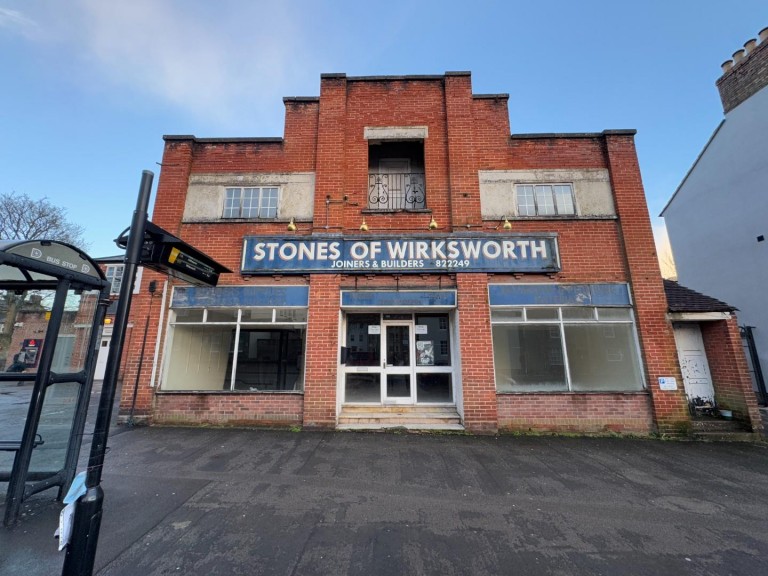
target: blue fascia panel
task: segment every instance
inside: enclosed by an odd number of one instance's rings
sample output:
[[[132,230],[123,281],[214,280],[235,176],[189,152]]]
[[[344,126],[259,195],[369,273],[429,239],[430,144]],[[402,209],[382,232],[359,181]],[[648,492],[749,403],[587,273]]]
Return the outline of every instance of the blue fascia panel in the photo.
[[[581,306],[631,306],[627,284],[493,284],[488,286],[490,306],[558,305]]]
[[[401,308],[408,307],[439,307],[444,308],[448,307],[456,308],[456,291],[447,291],[342,291],[342,307],[390,308],[397,307]]]
[[[215,288],[201,287],[175,287],[172,302],[172,307],[177,308],[245,307],[307,307],[309,299],[309,286],[228,286]]]

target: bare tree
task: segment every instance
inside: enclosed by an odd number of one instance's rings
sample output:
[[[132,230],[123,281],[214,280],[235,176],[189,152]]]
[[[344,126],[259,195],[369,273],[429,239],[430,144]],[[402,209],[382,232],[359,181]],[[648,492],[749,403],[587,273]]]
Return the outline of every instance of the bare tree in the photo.
[[[32,199],[26,194],[13,192],[0,194],[0,239],[5,240],[43,239],[64,241],[82,249],[84,242],[84,228],[67,220],[66,215],[66,209],[55,206],[45,197],[38,200]]]
[[[25,240],[42,239],[63,241],[80,248],[84,247],[84,228],[67,220],[66,209],[55,206],[46,198],[35,200],[24,194],[14,192],[0,194],[0,240]],[[29,294],[19,294],[10,290],[0,290],[0,371],[7,361],[17,313],[22,309]]]

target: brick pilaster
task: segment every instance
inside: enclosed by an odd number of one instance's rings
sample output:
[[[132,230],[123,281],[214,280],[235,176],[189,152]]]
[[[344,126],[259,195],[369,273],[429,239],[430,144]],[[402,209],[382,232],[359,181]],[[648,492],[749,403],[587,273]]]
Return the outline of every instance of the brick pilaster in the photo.
[[[315,230],[323,231],[326,225],[329,232],[340,232],[343,224],[343,211],[335,204],[326,205],[327,197],[337,202],[344,195],[345,185],[345,170],[346,150],[345,141],[347,80],[345,74],[322,74],[321,83],[317,141],[316,184],[314,204]],[[328,217],[326,222],[326,209]]]
[[[459,330],[464,418],[464,424],[468,431],[476,432],[495,433],[498,427],[497,404],[495,385],[491,328],[488,295],[488,276],[484,274],[457,274],[457,280],[459,307]]]
[[[323,274],[311,275],[310,285],[309,312],[306,341],[306,369],[304,403],[304,426],[334,428],[336,423],[336,412],[339,330],[339,287],[340,279],[339,275]]]
[[[445,77],[445,99],[447,130],[448,154],[449,188],[451,211],[451,224],[454,230],[467,230],[467,225],[477,225],[481,223],[479,189],[473,132],[473,99],[470,73],[448,72]]]
[[[682,378],[679,366],[672,327],[666,317],[667,303],[660,271],[634,143],[633,132],[605,133],[606,152],[619,222],[619,227],[627,264],[648,386],[651,394],[656,424],[662,434],[687,434],[690,429],[690,421]],[[660,391],[658,377],[674,377],[677,381],[677,391]]]

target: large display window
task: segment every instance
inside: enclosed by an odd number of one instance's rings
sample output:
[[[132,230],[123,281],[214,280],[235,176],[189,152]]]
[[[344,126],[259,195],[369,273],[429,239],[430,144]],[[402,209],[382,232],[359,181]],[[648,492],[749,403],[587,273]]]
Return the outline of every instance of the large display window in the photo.
[[[570,392],[639,391],[644,387],[636,333],[631,308],[579,306],[493,308],[491,314],[497,392]]]
[[[172,311],[169,335],[170,344],[162,390],[178,391],[294,392],[303,391],[307,313],[305,308],[256,307],[251,308],[180,308]]]

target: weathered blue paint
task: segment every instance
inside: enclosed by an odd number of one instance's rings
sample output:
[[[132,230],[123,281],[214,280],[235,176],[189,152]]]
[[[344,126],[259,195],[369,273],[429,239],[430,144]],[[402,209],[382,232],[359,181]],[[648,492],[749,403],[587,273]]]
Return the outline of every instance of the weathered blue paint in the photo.
[[[309,291],[309,286],[227,286],[214,288],[200,287],[175,287],[172,301],[172,307],[177,308],[246,307],[308,307]]]
[[[537,284],[490,284],[489,289],[490,306],[552,305],[597,306],[630,306],[630,300],[627,284],[553,284],[549,285]]]
[[[342,291],[342,307],[375,307],[379,308],[392,307],[449,307],[454,308],[456,304],[456,292],[451,290],[437,291],[407,291]]]
[[[245,237],[241,269],[244,274],[257,274],[327,272],[362,273],[383,272],[412,273],[437,272],[483,272],[544,273],[560,271],[556,234],[506,234],[497,236],[467,236],[447,235],[423,237],[314,237],[305,239],[277,237]]]

